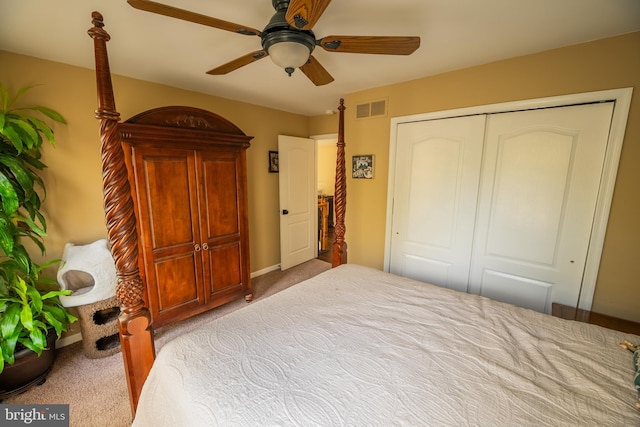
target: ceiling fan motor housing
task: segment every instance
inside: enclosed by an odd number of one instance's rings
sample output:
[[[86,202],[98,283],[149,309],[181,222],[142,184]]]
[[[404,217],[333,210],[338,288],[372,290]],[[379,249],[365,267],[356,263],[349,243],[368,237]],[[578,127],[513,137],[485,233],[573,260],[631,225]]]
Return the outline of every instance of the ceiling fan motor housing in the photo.
[[[272,4],[274,8],[276,11],[283,10],[287,11],[290,1],[291,0],[272,0]]]
[[[285,17],[289,4],[289,0],[271,0],[276,11],[273,16],[260,35],[263,49],[268,52],[270,48],[276,44],[285,42],[288,43],[296,43],[305,46],[308,50],[310,55],[316,45],[316,41],[314,33],[309,30],[300,30],[289,25]],[[293,69],[289,70],[285,69],[290,76]]]
[[[262,46],[267,52],[269,47],[276,43],[285,42],[294,42],[305,45],[311,53],[316,45],[316,41],[314,33],[310,30],[300,30],[289,25],[285,18],[287,10],[289,4],[289,0],[271,0],[276,12],[272,17],[260,36],[262,40]]]

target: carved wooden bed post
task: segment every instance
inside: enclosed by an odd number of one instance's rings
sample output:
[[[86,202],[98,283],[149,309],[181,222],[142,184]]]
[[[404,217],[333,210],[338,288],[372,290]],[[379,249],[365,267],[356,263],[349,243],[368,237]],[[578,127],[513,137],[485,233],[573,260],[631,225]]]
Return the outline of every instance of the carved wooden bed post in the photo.
[[[116,111],[106,45],[111,36],[103,29],[103,16],[97,12],[92,12],[92,28],[87,32],[94,40],[98,102],[96,118],[100,120],[100,131],[105,215],[108,235],[117,270],[118,281],[116,289],[116,295],[121,305],[121,313],[118,320],[121,346],[132,411],[134,415],[142,387],[155,358],[155,353],[150,313],[143,303],[144,285],[139,273],[138,260],[138,241],[135,216],[119,129],[120,114]]]
[[[339,113],[339,119],[336,166],[335,193],[334,197],[336,221],[334,229],[335,231],[335,239],[332,250],[332,268],[347,263],[347,244],[344,239],[346,228],[344,222],[346,207],[346,178],[345,155],[344,128],[344,100],[340,98]]]

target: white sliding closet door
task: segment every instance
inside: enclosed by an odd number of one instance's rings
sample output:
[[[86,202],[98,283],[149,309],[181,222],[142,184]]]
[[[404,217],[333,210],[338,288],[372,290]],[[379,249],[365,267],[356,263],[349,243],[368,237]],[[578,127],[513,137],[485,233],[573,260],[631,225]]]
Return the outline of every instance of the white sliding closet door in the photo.
[[[482,153],[485,119],[484,115],[400,124],[397,137],[402,141],[397,150],[393,224],[391,272],[403,276],[434,283],[454,289],[467,291]]]
[[[559,302],[571,306],[577,306],[586,259],[613,109],[613,102],[499,114],[488,116],[483,170],[469,286],[469,291],[543,312],[550,312],[552,302]]]
[[[391,272],[459,290],[471,292],[549,313],[552,301],[574,306],[578,303],[614,104],[610,102],[583,105],[405,123],[398,124],[389,268]]]

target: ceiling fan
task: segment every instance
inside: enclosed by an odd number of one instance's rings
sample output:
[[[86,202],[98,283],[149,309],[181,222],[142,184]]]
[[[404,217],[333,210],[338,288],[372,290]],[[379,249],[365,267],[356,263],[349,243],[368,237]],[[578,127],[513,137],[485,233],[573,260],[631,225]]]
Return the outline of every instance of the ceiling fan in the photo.
[[[420,37],[390,36],[358,36],[332,35],[317,39],[311,29],[319,19],[331,0],[272,0],[272,4],[276,12],[262,31],[252,28],[148,0],[126,0],[134,8],[245,35],[260,36],[262,49],[244,55],[227,63],[208,71],[207,74],[218,75],[226,74],[270,55],[273,62],[285,70],[290,77],[297,67],[317,86],[327,84],[335,80],[311,54],[316,46],[322,47],[325,51],[334,52],[397,55],[410,55],[420,46]]]

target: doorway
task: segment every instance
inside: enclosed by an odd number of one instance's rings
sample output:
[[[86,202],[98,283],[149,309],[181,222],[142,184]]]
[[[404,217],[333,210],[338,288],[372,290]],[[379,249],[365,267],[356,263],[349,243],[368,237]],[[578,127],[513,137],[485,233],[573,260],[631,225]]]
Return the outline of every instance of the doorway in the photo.
[[[331,262],[332,243],[335,239],[334,228],[334,205],[335,179],[337,148],[337,134],[322,135],[312,136],[311,138],[315,140],[317,144],[317,190],[319,214],[318,225],[319,225],[318,236],[318,254],[317,258],[327,262]]]

